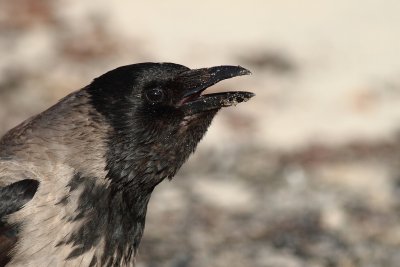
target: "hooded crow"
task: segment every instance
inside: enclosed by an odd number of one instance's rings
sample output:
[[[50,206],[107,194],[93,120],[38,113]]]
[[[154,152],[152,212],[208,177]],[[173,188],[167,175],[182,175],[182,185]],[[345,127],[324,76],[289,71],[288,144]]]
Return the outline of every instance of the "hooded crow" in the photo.
[[[142,63],[120,67],[97,78],[88,86],[67,96],[51,108],[29,119],[7,133],[0,141],[0,266],[134,266],[136,253],[144,230],[147,205],[154,188],[165,179],[171,179],[188,158],[204,135],[217,112],[222,108],[246,101],[254,95],[249,92],[228,92],[209,94],[201,94],[204,90],[222,80],[251,73],[240,66],[222,66],[198,69],[190,69],[181,65],[169,63]]]

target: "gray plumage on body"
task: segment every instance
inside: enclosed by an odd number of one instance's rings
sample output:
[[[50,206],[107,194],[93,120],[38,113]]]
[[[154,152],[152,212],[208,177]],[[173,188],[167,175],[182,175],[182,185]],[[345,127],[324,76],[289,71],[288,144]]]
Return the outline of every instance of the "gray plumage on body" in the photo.
[[[165,179],[171,179],[194,150],[208,128],[217,112],[223,107],[246,101],[254,95],[248,92],[230,92],[200,95],[206,88],[222,80],[251,73],[242,67],[224,66],[192,70],[184,66],[170,63],[142,63],[120,67],[97,78],[88,86],[66,97],[49,109],[29,119],[6,134],[0,141],[0,266],[134,266],[136,253],[143,234],[148,201],[155,186]]]

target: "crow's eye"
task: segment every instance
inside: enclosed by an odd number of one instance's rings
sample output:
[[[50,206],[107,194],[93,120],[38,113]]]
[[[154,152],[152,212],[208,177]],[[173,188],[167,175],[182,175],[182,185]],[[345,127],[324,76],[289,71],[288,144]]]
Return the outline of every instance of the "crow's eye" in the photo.
[[[146,95],[146,98],[152,103],[160,103],[164,101],[165,97],[165,93],[162,89],[158,88],[153,88],[155,89],[148,90],[145,95]]]

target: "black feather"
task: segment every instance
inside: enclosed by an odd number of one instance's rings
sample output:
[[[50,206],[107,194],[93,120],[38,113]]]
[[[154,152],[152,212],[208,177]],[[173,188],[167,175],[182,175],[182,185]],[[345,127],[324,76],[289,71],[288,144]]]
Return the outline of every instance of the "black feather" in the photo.
[[[37,180],[30,179],[26,179],[14,183],[9,185],[5,187],[0,187],[0,219],[4,216],[15,212],[22,208],[26,203],[32,199],[38,189],[39,183]]]
[[[25,179],[9,185],[4,187],[0,187],[0,267],[5,266],[11,259],[11,252],[18,240],[18,234],[20,227],[19,225],[11,225],[5,222],[5,216],[9,215],[19,210],[27,203],[32,199],[38,189],[39,183],[37,180]]]

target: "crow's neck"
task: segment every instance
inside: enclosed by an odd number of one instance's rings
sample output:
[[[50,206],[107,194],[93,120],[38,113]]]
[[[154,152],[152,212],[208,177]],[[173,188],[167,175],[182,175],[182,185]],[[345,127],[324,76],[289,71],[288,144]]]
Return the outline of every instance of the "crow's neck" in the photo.
[[[74,244],[74,249],[69,256],[70,260],[80,256],[92,249],[99,250],[93,258],[93,263],[104,264],[108,266],[117,266],[124,261],[126,263],[134,261],[134,257],[143,234],[147,209],[147,205],[150,198],[151,192],[138,192],[125,190],[115,191],[110,186],[100,185],[95,180],[99,178],[83,177],[78,173],[71,181],[70,186],[72,192],[77,189],[81,190],[80,196],[78,202],[78,207],[74,217],[69,219],[73,221],[78,221],[83,219],[86,223],[82,224],[68,239],[60,243],[65,244]]]

